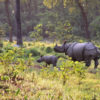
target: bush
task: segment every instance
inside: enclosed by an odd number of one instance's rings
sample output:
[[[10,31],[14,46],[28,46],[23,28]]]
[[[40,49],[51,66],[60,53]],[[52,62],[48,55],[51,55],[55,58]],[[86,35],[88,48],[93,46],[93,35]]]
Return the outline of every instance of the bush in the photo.
[[[46,53],[50,53],[54,50],[50,47],[47,47],[46,49]]]
[[[31,56],[39,56],[40,54],[40,53],[37,49],[33,48],[30,49],[25,51],[25,54],[28,58],[30,53],[31,54],[33,55]]]
[[[62,66],[61,64],[60,68],[62,72],[62,77],[64,86],[66,82],[70,77],[70,76],[74,74],[75,75],[79,78],[78,83],[80,86],[82,79],[86,78],[85,77],[86,67],[84,63],[82,62],[75,61],[77,62],[75,62],[70,59],[72,58],[67,58],[69,59],[65,62],[62,62]]]

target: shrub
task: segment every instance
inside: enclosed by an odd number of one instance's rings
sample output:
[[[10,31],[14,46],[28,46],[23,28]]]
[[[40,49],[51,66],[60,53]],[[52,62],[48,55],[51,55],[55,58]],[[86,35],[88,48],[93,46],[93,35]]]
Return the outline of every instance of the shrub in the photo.
[[[51,53],[53,51],[51,47],[47,47],[46,49],[46,53]]]
[[[43,31],[43,25],[41,24],[39,24],[34,27],[34,31],[33,31],[29,33],[31,38],[35,38],[37,40],[35,41],[42,40],[43,39],[42,35]]]
[[[25,60],[23,58],[19,58],[18,56],[24,54],[22,53],[24,52],[19,49],[18,48],[16,53],[15,54],[15,50],[8,50],[8,52],[4,52],[0,54],[0,62],[2,63],[0,63],[3,67],[4,68],[4,72],[1,73],[2,78],[1,76],[0,78],[1,80],[6,81],[10,79],[11,80],[14,82],[16,82],[16,79],[20,73],[24,72],[24,71],[27,67],[26,68]]]
[[[28,58],[29,54],[32,54],[32,56],[39,56],[40,54],[40,53],[37,49],[33,48],[32,48],[28,50],[25,50],[25,56],[27,56]]]
[[[61,72],[62,72],[61,77],[63,80],[63,84],[64,86],[66,82],[70,77],[70,76],[74,74],[75,75],[79,78],[78,83],[80,86],[82,79],[86,78],[85,77],[86,67],[84,63],[82,62],[75,61],[77,62],[75,62],[70,59],[72,58],[67,58],[69,59],[65,62],[62,62],[62,65],[60,66]]]

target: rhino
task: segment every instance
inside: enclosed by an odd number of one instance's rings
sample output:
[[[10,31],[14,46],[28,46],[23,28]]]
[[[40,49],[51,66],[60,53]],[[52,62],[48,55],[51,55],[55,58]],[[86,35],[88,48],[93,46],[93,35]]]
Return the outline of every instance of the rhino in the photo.
[[[92,42],[78,43],[79,42],[67,43],[66,41],[60,46],[59,46],[56,44],[55,48],[54,46],[54,51],[60,53],[65,53],[65,55],[67,55],[72,58],[73,61],[84,61],[86,65],[86,66],[90,66],[91,62],[91,60],[94,60],[94,69],[96,69],[99,63],[98,62],[99,57],[100,55],[100,51]]]
[[[41,56],[37,61],[38,63],[45,62],[46,64],[46,66],[52,64],[54,65],[52,66],[56,66],[57,60],[62,56],[55,57],[57,56],[51,55],[47,55],[49,56]]]

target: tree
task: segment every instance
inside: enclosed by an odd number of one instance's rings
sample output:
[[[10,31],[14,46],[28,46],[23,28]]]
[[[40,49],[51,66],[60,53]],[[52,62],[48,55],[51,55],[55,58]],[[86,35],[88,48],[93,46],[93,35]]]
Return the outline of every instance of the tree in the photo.
[[[91,39],[90,38],[89,25],[87,15],[84,9],[84,8],[79,0],[76,0],[76,2],[78,6],[79,7],[84,21],[84,25],[86,37],[87,39]],[[85,7],[86,7],[86,6],[85,5]]]
[[[11,20],[10,13],[9,4],[9,0],[6,0],[4,1],[5,5],[5,9],[7,17],[7,20],[10,27],[9,37],[9,41],[12,42],[13,42],[12,36],[13,34],[13,29]]]
[[[34,6],[34,10],[36,15],[38,11],[38,5],[37,7],[38,1],[37,0],[33,0]]]
[[[73,5],[77,4],[80,10],[83,19],[83,22],[84,22],[84,30],[85,30],[86,37],[87,39],[90,39],[90,32],[89,32],[89,23],[88,23],[88,18],[87,18],[87,15],[85,10],[84,7],[88,7],[85,5],[86,3],[83,2],[87,2],[87,0],[83,0],[82,2],[81,0],[44,0],[44,5],[46,5],[48,8],[52,8],[55,7],[56,5],[60,4],[60,1],[63,1],[64,2],[64,6],[67,6],[69,3],[72,7]],[[83,3],[84,3],[84,4]],[[84,5],[84,6],[83,5]]]
[[[16,20],[16,26],[17,38],[17,45],[23,45],[22,37],[21,28],[21,22],[20,9],[20,0],[16,0],[16,10],[15,14]]]

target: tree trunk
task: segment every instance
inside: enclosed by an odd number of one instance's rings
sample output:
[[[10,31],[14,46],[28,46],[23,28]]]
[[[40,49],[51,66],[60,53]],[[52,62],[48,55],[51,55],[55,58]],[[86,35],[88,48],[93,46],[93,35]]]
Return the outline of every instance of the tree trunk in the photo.
[[[5,0],[5,9],[7,16],[8,23],[10,27],[9,36],[9,42],[13,42],[12,36],[13,34],[12,35],[13,31],[13,28],[12,23],[10,17],[9,2],[9,0]]]
[[[15,14],[16,20],[16,26],[17,38],[17,45],[23,45],[22,37],[21,28],[21,24],[20,11],[20,0],[16,0],[16,10]]]
[[[38,7],[37,3],[38,5],[38,0],[33,0],[34,6],[34,10],[36,15],[38,11]]]
[[[84,7],[82,5],[79,0],[76,0],[76,2],[78,5],[78,6],[80,9],[84,22],[85,31],[86,33],[85,34],[87,39],[90,39],[90,33],[88,27],[89,29],[89,25],[86,12],[84,11]]]

